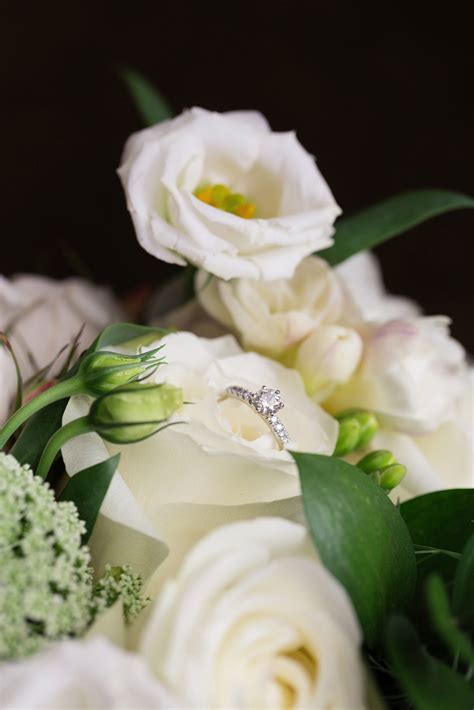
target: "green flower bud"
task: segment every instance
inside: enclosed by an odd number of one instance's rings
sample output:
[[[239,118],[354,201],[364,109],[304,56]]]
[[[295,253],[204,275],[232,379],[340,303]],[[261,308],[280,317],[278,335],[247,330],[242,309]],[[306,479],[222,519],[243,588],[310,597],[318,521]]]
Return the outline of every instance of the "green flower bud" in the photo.
[[[357,464],[358,467],[368,474],[370,474],[381,470],[396,463],[396,459],[390,451],[386,450],[377,450],[368,454],[360,460]]]
[[[388,492],[395,488],[404,478],[407,472],[406,467],[399,463],[395,463],[384,468],[380,473],[379,485]]]
[[[347,418],[354,419],[358,421],[360,425],[360,434],[359,439],[355,448],[360,449],[366,448],[376,433],[379,427],[377,419],[373,413],[368,411],[356,409],[349,409],[339,413],[335,418],[340,422]]]
[[[361,430],[361,426],[357,419],[348,417],[340,421],[338,437],[334,453],[333,456],[344,456],[357,449]]]
[[[108,393],[93,402],[88,417],[89,426],[106,440],[113,443],[123,444],[137,442],[149,437],[158,431],[166,420],[183,405],[182,390],[168,384],[143,384],[136,382]]]
[[[161,348],[156,349],[134,356],[105,351],[91,353],[84,358],[79,367],[77,377],[88,394],[95,397],[99,396],[149,374],[163,362],[163,358],[156,358],[156,354]]]

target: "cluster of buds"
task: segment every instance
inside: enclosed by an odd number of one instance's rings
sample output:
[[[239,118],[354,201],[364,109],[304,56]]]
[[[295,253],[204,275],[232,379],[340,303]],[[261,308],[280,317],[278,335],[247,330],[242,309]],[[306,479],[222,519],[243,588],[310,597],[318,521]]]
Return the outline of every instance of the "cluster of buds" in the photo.
[[[377,431],[379,426],[376,418],[374,414],[370,412],[362,410],[353,409],[351,410],[346,410],[335,416],[339,423],[339,432],[334,455],[338,457],[345,456],[357,450],[366,448],[369,444]]]
[[[4,447],[10,438],[25,421],[42,408],[56,401],[80,394],[98,397],[126,384],[148,377],[163,362],[163,358],[156,355],[162,348],[157,348],[138,355],[129,355],[112,352],[102,351],[89,353],[80,362],[76,370],[68,377],[42,392],[19,408],[0,430],[0,449]]]
[[[388,493],[401,483],[406,474],[406,467],[397,462],[395,458],[391,452],[387,450],[376,450],[364,456],[361,460],[357,462],[357,466],[363,471],[384,490]]]
[[[343,457],[368,447],[379,427],[378,422],[374,414],[368,411],[356,409],[342,411],[336,418],[339,423],[339,433],[335,449],[334,456]],[[406,474],[406,468],[396,460],[391,452],[384,450],[376,450],[367,454],[357,462],[357,466],[385,491],[389,493],[401,482]]]

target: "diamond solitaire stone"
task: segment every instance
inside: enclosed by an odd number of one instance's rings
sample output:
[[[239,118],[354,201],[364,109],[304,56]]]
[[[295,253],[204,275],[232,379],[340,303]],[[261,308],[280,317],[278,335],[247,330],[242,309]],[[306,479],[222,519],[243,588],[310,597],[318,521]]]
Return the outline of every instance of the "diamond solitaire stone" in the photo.
[[[260,390],[254,395],[254,401],[258,411],[266,415],[273,414],[282,409],[284,405],[281,399],[280,391],[268,388],[266,386],[262,386]]]

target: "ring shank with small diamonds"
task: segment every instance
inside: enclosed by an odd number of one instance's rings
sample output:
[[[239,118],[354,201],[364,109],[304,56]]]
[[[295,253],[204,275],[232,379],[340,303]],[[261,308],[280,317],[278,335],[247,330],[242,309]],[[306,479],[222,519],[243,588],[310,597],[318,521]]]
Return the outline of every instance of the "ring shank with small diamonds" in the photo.
[[[225,389],[224,397],[233,397],[243,402],[253,409],[266,423],[274,437],[281,451],[289,445],[289,436],[285,427],[276,413],[284,407],[279,390],[275,390],[262,386],[258,391],[254,393],[241,386],[231,386]]]

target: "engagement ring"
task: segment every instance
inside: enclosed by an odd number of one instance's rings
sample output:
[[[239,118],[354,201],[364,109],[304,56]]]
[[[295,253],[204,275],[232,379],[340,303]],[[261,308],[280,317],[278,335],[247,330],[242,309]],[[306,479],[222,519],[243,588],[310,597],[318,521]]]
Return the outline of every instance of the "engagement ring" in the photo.
[[[221,398],[224,399],[228,397],[238,399],[250,407],[253,411],[259,415],[268,426],[276,441],[280,450],[283,450],[289,443],[289,436],[285,427],[277,415],[277,412],[284,407],[279,390],[270,389],[264,385],[255,393],[239,386],[231,386],[226,389]]]

